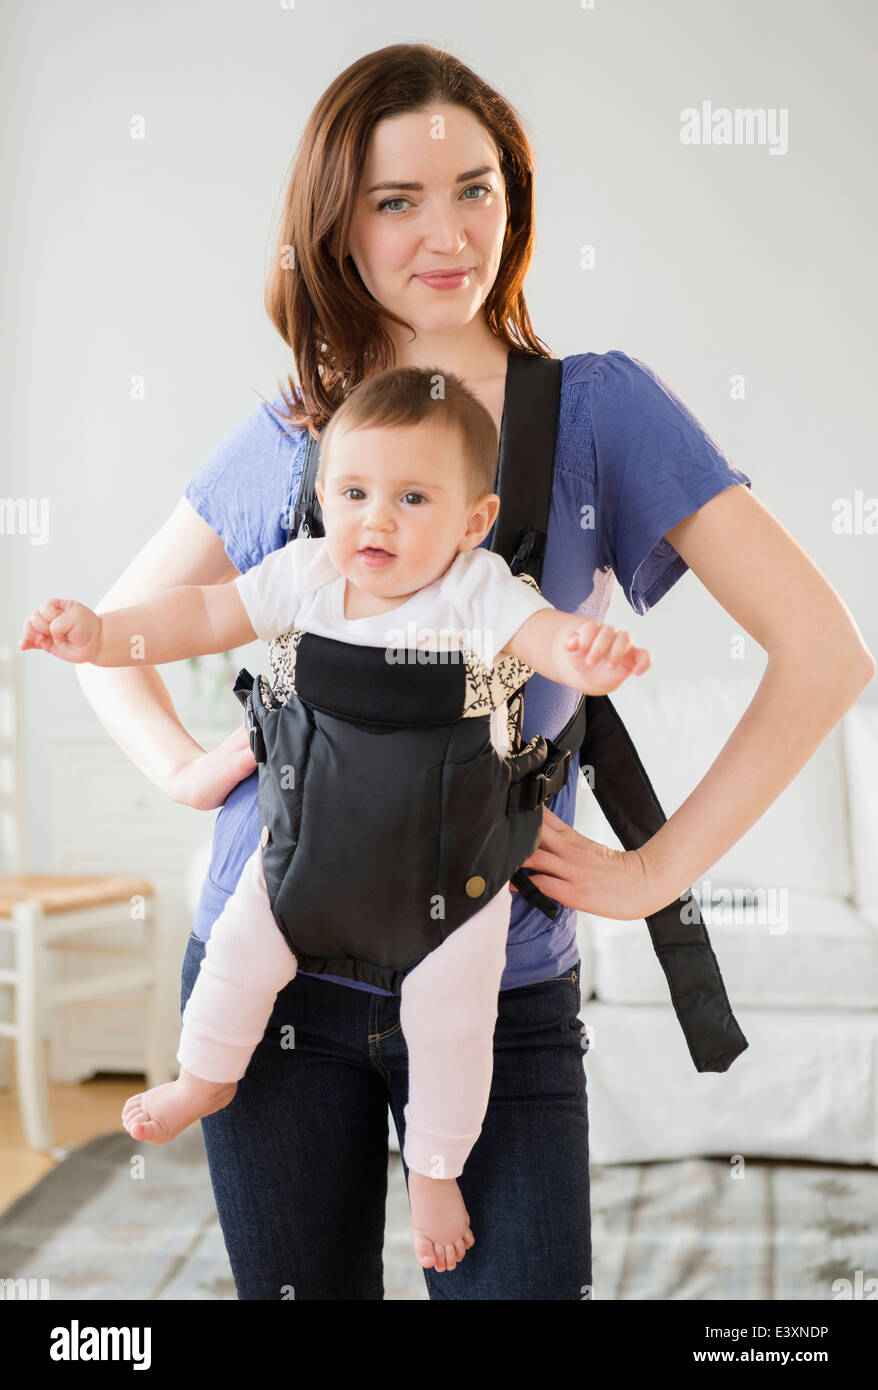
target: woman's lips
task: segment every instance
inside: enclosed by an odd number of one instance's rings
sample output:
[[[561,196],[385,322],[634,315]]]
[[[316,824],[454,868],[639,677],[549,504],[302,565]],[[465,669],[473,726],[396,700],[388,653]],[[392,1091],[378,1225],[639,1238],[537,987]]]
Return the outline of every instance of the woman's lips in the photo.
[[[460,287],[468,278],[471,272],[471,268],[466,268],[456,272],[419,275],[415,277],[431,288],[442,290],[450,290]]]

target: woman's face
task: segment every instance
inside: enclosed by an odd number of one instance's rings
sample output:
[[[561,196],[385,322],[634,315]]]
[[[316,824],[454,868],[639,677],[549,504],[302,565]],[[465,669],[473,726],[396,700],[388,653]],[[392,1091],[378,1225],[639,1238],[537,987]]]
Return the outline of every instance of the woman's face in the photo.
[[[458,330],[480,312],[498,273],[507,219],[505,188],[493,139],[469,109],[448,103],[383,119],[372,129],[347,247],[366,288],[378,302],[411,324],[420,336]],[[418,278],[424,272],[468,268],[468,277],[448,288],[435,288]],[[392,337],[409,336],[395,324],[387,325]]]

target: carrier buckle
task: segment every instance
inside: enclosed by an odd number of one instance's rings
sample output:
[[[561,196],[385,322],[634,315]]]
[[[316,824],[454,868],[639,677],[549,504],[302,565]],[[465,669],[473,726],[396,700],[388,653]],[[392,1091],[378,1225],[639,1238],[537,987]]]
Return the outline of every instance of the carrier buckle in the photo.
[[[540,770],[531,774],[510,788],[509,805],[511,809],[524,810],[534,810],[543,805],[548,798],[556,794],[566,783],[572,754],[571,750],[561,750],[549,742],[549,758]]]
[[[545,533],[541,531],[528,531],[523,537],[509,566],[512,573],[517,576],[523,568],[530,557],[535,561],[539,559],[543,552],[545,541]]]
[[[545,765],[535,776],[534,780],[538,785],[540,794],[536,804],[541,805],[550,797],[556,794],[566,784],[571,756],[571,750],[559,750],[550,745],[550,759]]]
[[[243,707],[246,708],[250,693],[253,687],[254,681],[253,677],[249,671],[245,668],[241,668],[238,673],[233,688],[233,693]]]
[[[251,705],[249,703],[245,706],[246,722],[249,738],[250,748],[257,763],[266,762],[267,757],[263,734],[261,729],[255,718]]]

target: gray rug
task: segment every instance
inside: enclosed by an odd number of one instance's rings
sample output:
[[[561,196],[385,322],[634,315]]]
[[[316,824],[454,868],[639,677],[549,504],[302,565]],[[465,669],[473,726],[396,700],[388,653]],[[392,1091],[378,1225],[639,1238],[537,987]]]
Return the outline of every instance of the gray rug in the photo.
[[[676,1162],[604,1166],[591,1168],[595,1298],[606,1300],[832,1300],[845,1288],[832,1282],[847,1279],[855,1298],[878,1273],[878,1169],[750,1160],[743,1180],[731,1180],[727,1161],[694,1159]],[[200,1126],[193,1126],[171,1145],[149,1148],[116,1131],[76,1149],[0,1216],[0,1279],[32,1278],[32,1295],[58,1300],[234,1300],[236,1295],[213,1200]],[[408,1202],[399,1154],[390,1154],[384,1263],[386,1300],[427,1300],[426,1287],[411,1247]],[[144,1180],[132,1178],[132,1160],[139,1155],[147,1166]]]

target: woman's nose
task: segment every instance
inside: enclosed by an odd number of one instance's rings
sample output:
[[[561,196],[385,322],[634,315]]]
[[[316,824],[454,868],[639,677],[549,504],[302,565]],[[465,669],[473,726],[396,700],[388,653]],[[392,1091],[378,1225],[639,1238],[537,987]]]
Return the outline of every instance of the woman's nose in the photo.
[[[425,214],[423,239],[431,254],[458,255],[467,243],[467,239],[464,229],[467,214],[465,210],[437,204],[427,210]]]

